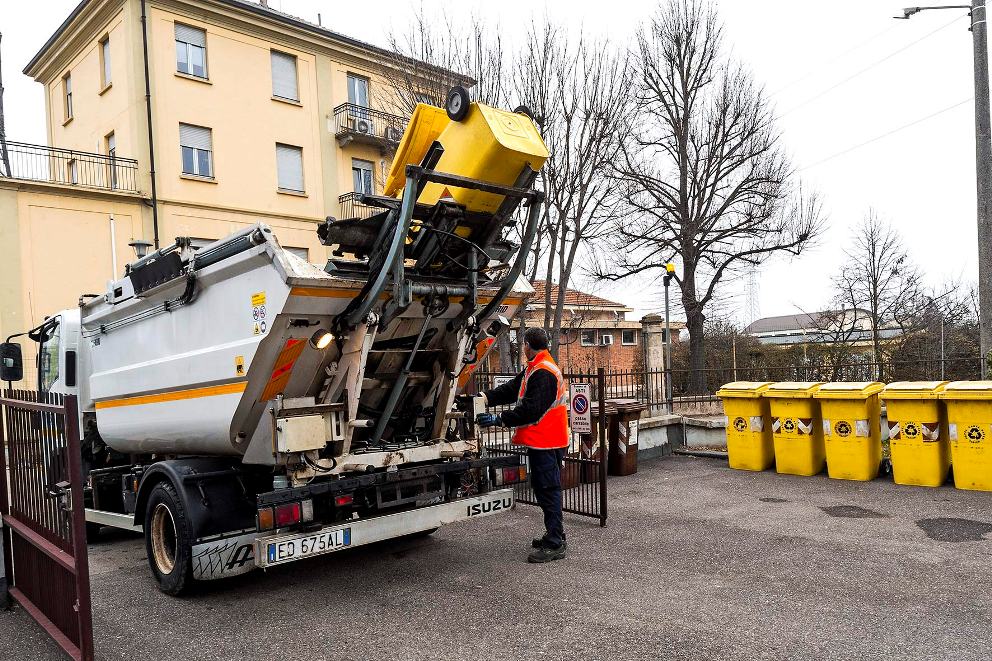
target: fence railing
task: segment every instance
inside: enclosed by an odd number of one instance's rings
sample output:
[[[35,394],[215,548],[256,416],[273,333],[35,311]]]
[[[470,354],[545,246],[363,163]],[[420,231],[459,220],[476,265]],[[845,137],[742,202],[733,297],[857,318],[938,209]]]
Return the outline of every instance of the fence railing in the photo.
[[[0,173],[16,179],[48,182],[89,188],[127,192],[137,192],[137,160],[106,155],[18,142],[6,142],[6,155],[10,168],[10,173],[0,158]]]
[[[377,213],[385,211],[381,208],[361,203],[361,193],[352,192],[340,195],[338,199],[339,205],[339,220],[359,218],[366,219]]]
[[[407,118],[356,104],[344,103],[334,108],[335,136],[339,138],[351,138],[358,140],[377,143],[383,146],[394,146],[398,145],[408,122]]]

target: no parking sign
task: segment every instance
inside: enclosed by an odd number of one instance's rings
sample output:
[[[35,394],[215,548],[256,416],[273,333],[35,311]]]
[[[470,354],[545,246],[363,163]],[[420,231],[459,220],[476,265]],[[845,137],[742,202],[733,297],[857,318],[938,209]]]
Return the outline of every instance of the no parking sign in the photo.
[[[590,390],[590,384],[570,384],[570,425],[573,432],[581,434],[592,434],[591,419]]]

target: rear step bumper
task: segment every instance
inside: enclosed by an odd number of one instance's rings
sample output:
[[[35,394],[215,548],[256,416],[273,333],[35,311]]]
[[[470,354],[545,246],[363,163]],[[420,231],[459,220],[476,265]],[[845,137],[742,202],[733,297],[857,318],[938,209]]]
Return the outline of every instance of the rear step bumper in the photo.
[[[297,560],[364,545],[433,529],[449,523],[486,516],[508,510],[514,505],[514,492],[512,488],[505,488],[481,495],[451,502],[363,520],[327,526],[316,531],[287,534],[270,535],[256,538],[254,545],[255,565],[264,568],[288,563]]]

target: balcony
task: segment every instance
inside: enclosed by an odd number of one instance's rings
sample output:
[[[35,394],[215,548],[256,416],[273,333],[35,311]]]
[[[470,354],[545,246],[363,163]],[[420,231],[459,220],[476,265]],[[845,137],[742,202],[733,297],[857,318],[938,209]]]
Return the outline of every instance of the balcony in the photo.
[[[136,160],[86,152],[8,141],[6,144],[10,173],[0,158],[0,176],[5,174],[11,178],[76,186],[82,188],[137,193],[137,176],[138,164]]]
[[[339,196],[339,213],[338,220],[353,219],[366,219],[377,213],[381,213],[384,209],[361,203],[361,193],[351,192]]]
[[[391,151],[398,145],[408,122],[406,118],[350,103],[344,103],[334,108],[335,138],[342,147],[352,142],[377,146],[384,151]]]

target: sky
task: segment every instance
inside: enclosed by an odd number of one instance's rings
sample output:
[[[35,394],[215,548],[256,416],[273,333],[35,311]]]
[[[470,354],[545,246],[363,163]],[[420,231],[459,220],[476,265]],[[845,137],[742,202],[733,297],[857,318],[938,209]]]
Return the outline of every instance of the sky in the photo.
[[[718,5],[731,55],[748,68],[774,104],[785,147],[802,182],[821,196],[829,227],[816,246],[797,258],[775,257],[750,277],[738,277],[725,288],[719,314],[743,325],[757,317],[824,309],[831,296],[830,278],[844,267],[852,230],[872,208],[901,233],[911,259],[922,267],[928,285],[937,286],[948,281],[976,282],[977,272],[972,39],[966,12],[959,10],[930,11],[906,20],[893,20],[905,5],[885,0],[832,0],[828,2],[785,0],[724,0]],[[435,1],[417,5],[406,0],[378,0],[375,5],[324,0],[269,0],[272,7],[316,22],[318,12],[325,27],[383,46],[390,30],[400,31],[419,5],[427,15],[465,20],[474,15],[496,26],[511,43],[532,17],[550,16],[574,31],[612,39],[623,48],[658,4],[651,0],[613,0],[608,4],[586,0]],[[42,87],[19,72],[73,8],[77,0],[41,0],[32,4],[1,0],[0,23],[8,135],[14,140],[45,143]],[[581,289],[625,303],[636,310],[629,318],[660,310],[663,298],[660,280],[640,280],[606,285],[578,276]]]

